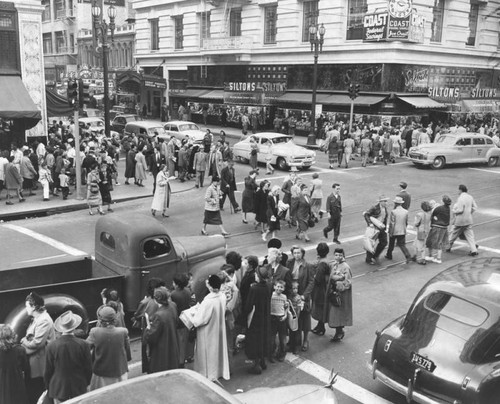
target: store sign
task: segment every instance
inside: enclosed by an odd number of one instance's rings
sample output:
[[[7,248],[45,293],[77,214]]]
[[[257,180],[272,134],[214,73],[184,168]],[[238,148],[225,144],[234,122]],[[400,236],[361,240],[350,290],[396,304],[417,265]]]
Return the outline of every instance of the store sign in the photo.
[[[243,105],[270,105],[274,103],[274,100],[285,93],[287,89],[287,82],[268,81],[270,82],[264,81],[260,82],[256,81],[248,81],[246,82],[226,82],[224,88],[224,102],[228,104]]]
[[[429,87],[428,89],[428,93],[429,97],[434,99],[437,100],[448,100],[452,99],[457,100],[460,96],[460,88],[458,87]]]
[[[363,27],[363,41],[379,41],[387,39],[387,29],[388,13],[386,12],[384,13],[372,14],[368,14],[364,16]]]
[[[496,98],[497,96],[497,90],[494,88],[473,88],[470,93],[470,97],[474,99],[489,98]]]
[[[144,80],[144,86],[146,87],[160,89],[166,89],[166,82],[154,81],[148,80]]]

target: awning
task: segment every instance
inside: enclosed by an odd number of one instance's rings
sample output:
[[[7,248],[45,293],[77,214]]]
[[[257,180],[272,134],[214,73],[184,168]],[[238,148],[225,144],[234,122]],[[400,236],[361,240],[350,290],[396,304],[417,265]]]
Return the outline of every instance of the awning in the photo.
[[[499,112],[500,108],[500,99],[469,99],[461,101],[462,105],[462,112],[479,113],[494,113]]]
[[[55,92],[50,90],[46,87],[46,101],[47,117],[58,117],[72,115],[73,111],[73,108],[69,106],[67,98],[61,96]]]
[[[447,108],[447,106],[432,99],[427,97],[398,96],[399,99],[409,104],[418,109],[440,109]]]
[[[205,89],[186,89],[184,92],[180,93],[174,93],[170,94],[171,96],[176,97],[193,98],[197,98],[206,93],[211,92],[211,90]]]
[[[213,90],[209,92],[201,95],[200,94],[199,98],[202,99],[223,100],[224,96],[224,91],[222,90]]]
[[[41,120],[41,111],[37,108],[19,76],[7,75],[9,76],[0,76],[0,87],[2,94],[0,98],[0,118],[7,119],[22,119]]]
[[[288,92],[278,98],[280,102],[294,103],[305,104],[312,104],[312,92]],[[329,97],[329,95],[320,93],[316,95],[316,102],[319,104],[323,104],[325,99]]]
[[[379,96],[381,95],[362,95],[357,97],[354,101],[355,105],[362,106],[370,106],[379,103],[388,97],[385,95]],[[346,94],[336,94],[334,95],[330,95],[324,102],[325,105],[347,105],[351,103],[351,98]]]

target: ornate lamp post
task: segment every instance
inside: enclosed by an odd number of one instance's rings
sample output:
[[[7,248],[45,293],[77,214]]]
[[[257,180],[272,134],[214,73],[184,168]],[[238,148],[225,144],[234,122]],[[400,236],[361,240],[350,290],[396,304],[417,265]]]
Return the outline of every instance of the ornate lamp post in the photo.
[[[104,19],[100,20],[102,11],[101,8],[95,0],[92,6],[91,10],[93,18],[94,31],[94,46],[99,42],[102,44],[102,59],[104,82],[104,110],[105,132],[106,137],[110,137],[110,125],[109,112],[110,108],[109,103],[109,91],[108,68],[108,57],[109,53],[108,34],[109,29],[110,39],[112,43],[115,26],[116,8],[111,4],[108,9],[109,25]]]
[[[312,93],[312,105],[310,130],[310,134],[308,135],[307,144],[310,145],[316,145],[316,132],[315,128],[316,124],[316,102],[317,80],[317,69],[318,55],[322,52],[322,48],[324,41],[324,36],[326,31],[324,25],[322,24],[318,27],[315,23],[309,27],[309,34],[310,38],[311,50],[314,54],[313,84]]]

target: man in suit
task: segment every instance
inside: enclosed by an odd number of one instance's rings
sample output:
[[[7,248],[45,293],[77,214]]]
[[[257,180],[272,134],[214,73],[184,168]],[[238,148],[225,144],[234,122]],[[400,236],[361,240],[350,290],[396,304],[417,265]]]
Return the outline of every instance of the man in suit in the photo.
[[[407,188],[408,184],[406,182],[402,181],[399,183],[400,191],[396,196],[398,196],[402,198],[404,202],[403,202],[402,208],[408,211],[411,203],[411,195],[407,192]]]
[[[166,152],[166,161],[168,169],[169,177],[171,177],[175,176],[175,164],[176,160],[175,153],[175,138],[172,136],[169,141],[167,145]]]
[[[165,163],[165,161],[160,151],[160,145],[157,145],[153,147],[153,151],[148,156],[148,166],[151,173],[153,177],[153,195],[154,195],[156,188],[156,177],[160,170],[160,166]]]
[[[363,214],[366,222],[369,227],[375,227],[371,219],[372,218],[376,219],[382,226],[377,227],[379,232],[378,237],[378,243],[373,254],[367,250],[365,262],[371,265],[376,264],[379,256],[387,245],[387,238],[386,227],[388,215],[386,204],[389,199],[382,194],[378,199],[378,203],[370,208]]]
[[[236,190],[235,172],[234,167],[234,163],[231,159],[227,161],[227,166],[221,170],[221,186],[222,196],[220,200],[220,208],[222,211],[227,195],[229,198],[230,202],[233,207],[235,213],[241,211],[237,202],[236,202],[234,193]]]
[[[44,379],[48,392],[48,397],[52,399],[55,404],[71,399],[87,392],[87,387],[90,382],[92,374],[92,360],[89,346],[83,339],[77,338],[74,334],[74,330],[82,323],[82,318],[71,311],[67,311],[60,316],[54,323],[55,329],[62,334],[59,338],[48,344],[46,354],[46,365],[44,375]]]
[[[208,160],[208,168],[209,172],[208,174],[209,176],[213,176],[220,177],[221,173],[222,159],[222,154],[217,148],[215,144],[212,144],[210,150]]]
[[[473,222],[472,215],[477,209],[477,205],[473,197],[469,194],[466,186],[462,184],[459,187],[459,196],[456,203],[453,207],[452,211],[455,216],[455,220],[452,227],[449,237],[449,246],[446,251],[451,251],[452,246],[458,236],[464,235],[467,241],[471,250],[468,255],[470,256],[474,256],[478,255],[477,247],[472,227]]]
[[[396,243],[406,257],[406,263],[411,263],[411,256],[406,246],[406,237],[408,217],[408,211],[402,207],[404,201],[402,197],[396,196],[394,200],[395,208],[390,212],[389,229],[389,246],[385,258],[392,260],[392,253]]]
[[[181,182],[185,182],[185,178],[187,173],[189,158],[187,152],[187,145],[188,144],[184,143],[179,150],[178,155],[178,160],[179,178]]]
[[[195,153],[193,163],[193,167],[196,172],[196,188],[203,187],[205,174],[207,167],[208,154],[204,152],[204,148],[199,148],[198,152]]]
[[[286,267],[281,264],[281,255],[280,251],[276,248],[269,248],[267,257],[268,263],[266,266],[268,272],[269,284],[270,289],[272,292],[274,283],[278,280],[283,280],[285,283],[285,288],[284,293],[287,297],[291,297],[292,284],[292,280],[293,282],[291,271]]]
[[[324,237],[328,239],[328,233],[333,230],[333,241],[337,244],[342,244],[338,239],[340,232],[341,215],[342,211],[342,205],[340,193],[340,186],[337,182],[332,185],[333,191],[328,197],[326,203],[326,207],[328,214],[328,225],[323,230]]]

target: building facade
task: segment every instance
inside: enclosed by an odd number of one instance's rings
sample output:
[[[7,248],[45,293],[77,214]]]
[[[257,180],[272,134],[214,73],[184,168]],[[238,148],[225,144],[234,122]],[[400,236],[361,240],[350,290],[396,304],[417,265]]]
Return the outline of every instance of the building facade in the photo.
[[[450,113],[496,114],[500,100],[499,33],[498,1],[456,0],[424,0],[418,3],[372,0],[341,0],[337,2],[320,0],[136,0],[133,5],[136,12],[136,59],[142,68],[152,68],[161,65],[168,86],[163,97],[173,115],[180,104],[190,104],[194,120],[200,118],[195,113],[207,107],[215,120],[226,107],[229,118],[237,122],[242,110],[257,112],[263,124],[269,125],[275,115],[295,114],[307,126],[307,116],[311,108],[311,91],[313,87],[313,55],[311,51],[309,27],[323,25],[325,29],[324,42],[319,58],[317,81],[317,101],[324,114],[346,114],[351,103],[346,90],[350,83],[360,84],[360,94],[355,103],[355,113],[399,121],[411,116],[415,120],[426,119],[435,112],[440,112],[443,119]]]

